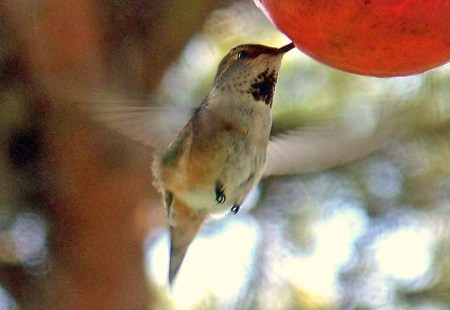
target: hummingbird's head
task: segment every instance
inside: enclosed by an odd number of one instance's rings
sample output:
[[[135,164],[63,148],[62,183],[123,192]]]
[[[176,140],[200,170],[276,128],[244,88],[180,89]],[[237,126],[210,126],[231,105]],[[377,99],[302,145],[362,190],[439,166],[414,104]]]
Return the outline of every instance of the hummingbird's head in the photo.
[[[257,101],[264,101],[266,104],[271,105],[278,73],[283,55],[294,47],[293,42],[280,48],[274,48],[262,45],[250,44],[244,45],[240,45],[232,49],[220,62],[216,76],[214,80],[214,87],[220,91],[226,91],[237,92],[241,95],[248,95]]]

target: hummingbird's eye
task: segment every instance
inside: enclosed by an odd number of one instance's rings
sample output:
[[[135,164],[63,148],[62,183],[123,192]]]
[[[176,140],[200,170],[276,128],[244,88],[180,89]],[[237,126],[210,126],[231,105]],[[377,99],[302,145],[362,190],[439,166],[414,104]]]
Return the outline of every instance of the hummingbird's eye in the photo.
[[[237,54],[237,59],[242,59],[247,57],[247,53],[244,51],[239,51]]]

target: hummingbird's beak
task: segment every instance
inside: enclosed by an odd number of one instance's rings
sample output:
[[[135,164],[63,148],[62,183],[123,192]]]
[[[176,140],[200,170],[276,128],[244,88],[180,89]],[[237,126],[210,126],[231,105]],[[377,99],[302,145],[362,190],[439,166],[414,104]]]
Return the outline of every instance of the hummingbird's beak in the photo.
[[[282,47],[277,50],[277,54],[283,54],[289,51],[295,47],[294,43],[292,42]]]
[[[292,42],[288,44],[282,47],[281,47],[277,50],[277,54],[283,54],[287,52],[288,52],[295,47],[294,42]]]

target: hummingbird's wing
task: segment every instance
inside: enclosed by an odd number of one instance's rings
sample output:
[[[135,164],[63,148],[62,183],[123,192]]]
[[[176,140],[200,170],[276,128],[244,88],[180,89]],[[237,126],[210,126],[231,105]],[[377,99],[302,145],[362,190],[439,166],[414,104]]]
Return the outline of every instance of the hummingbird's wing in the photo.
[[[274,175],[288,175],[319,171],[344,164],[363,157],[405,134],[408,128],[408,118],[403,116],[406,107],[388,106],[382,108],[365,105],[339,117],[334,116],[332,120],[311,128],[295,130],[272,138],[268,143],[266,165],[263,172],[263,177]]]
[[[93,104],[88,107],[89,114],[93,115],[94,119],[103,123],[108,127],[136,141],[159,150],[166,148],[192,116],[194,109],[186,106],[167,107],[135,106],[108,102],[110,103]]]

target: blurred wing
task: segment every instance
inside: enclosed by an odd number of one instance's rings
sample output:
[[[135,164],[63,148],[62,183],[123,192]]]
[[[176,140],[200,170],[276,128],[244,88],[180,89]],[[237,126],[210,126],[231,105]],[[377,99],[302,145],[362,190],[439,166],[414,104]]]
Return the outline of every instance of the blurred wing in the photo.
[[[182,106],[162,108],[160,107],[136,106],[130,106],[111,103],[105,104],[94,104],[89,107],[89,113],[93,116],[95,120],[99,121],[108,127],[140,143],[150,146],[159,150],[166,148],[188,121],[192,115],[193,109]]]
[[[397,107],[379,108],[368,105],[346,114],[342,117],[313,128],[292,131],[271,139],[268,144],[266,165],[263,174],[263,178],[272,175],[287,175],[319,171],[344,164],[363,157],[380,148],[389,142],[400,137],[406,133],[408,126],[407,118],[402,116],[402,108]]]

